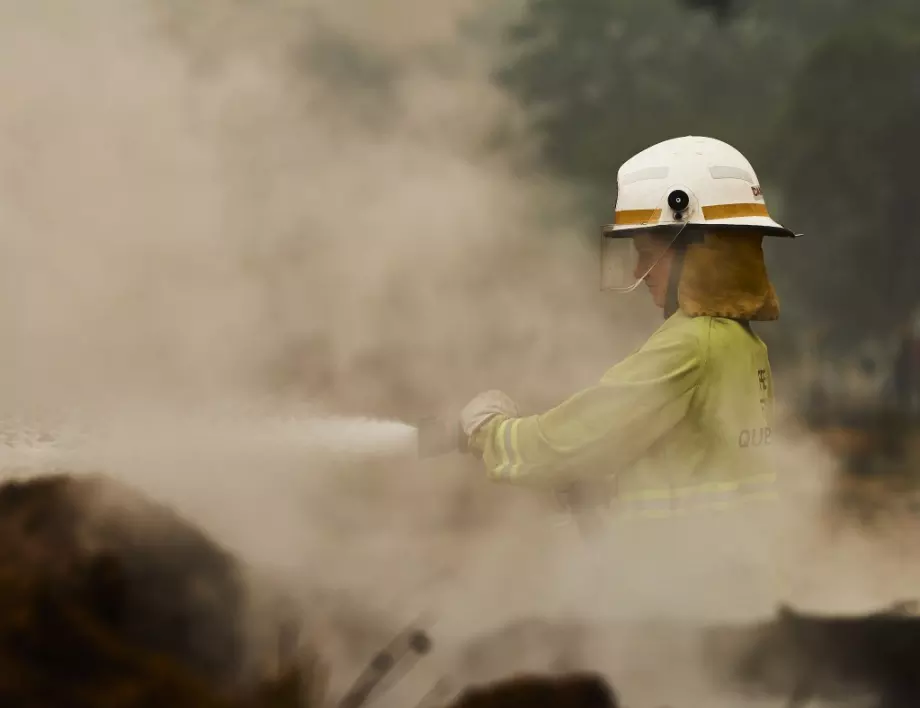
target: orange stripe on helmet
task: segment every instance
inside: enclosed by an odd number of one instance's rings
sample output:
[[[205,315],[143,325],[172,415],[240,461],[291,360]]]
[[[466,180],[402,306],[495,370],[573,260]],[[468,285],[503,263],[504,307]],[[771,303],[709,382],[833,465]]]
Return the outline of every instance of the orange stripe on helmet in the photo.
[[[704,217],[707,221],[743,217],[770,217],[766,205],[759,203],[739,203],[737,204],[731,204],[707,206],[702,209]]]
[[[615,225],[619,226],[632,225],[641,225],[653,223],[657,223],[660,219],[661,215],[661,209],[641,209],[639,210],[629,210],[617,211],[615,215]]]
[[[754,217],[770,217],[766,205],[759,203],[737,203],[735,204],[711,205],[702,208],[703,217],[707,221],[721,220],[733,218]],[[636,226],[656,224],[661,220],[662,209],[638,209],[636,210],[622,210],[615,213],[615,226]]]

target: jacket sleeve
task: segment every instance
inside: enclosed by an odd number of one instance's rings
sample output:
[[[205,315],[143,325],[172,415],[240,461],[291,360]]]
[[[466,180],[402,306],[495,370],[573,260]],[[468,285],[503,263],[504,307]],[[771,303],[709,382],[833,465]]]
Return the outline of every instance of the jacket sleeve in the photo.
[[[497,481],[528,484],[559,484],[590,476],[611,474],[641,457],[685,416],[705,363],[704,349],[690,332],[679,336],[654,338],[639,350],[608,371],[598,384],[580,392],[543,414],[521,418],[494,417],[475,434],[470,442],[473,451],[480,453],[490,477]]]

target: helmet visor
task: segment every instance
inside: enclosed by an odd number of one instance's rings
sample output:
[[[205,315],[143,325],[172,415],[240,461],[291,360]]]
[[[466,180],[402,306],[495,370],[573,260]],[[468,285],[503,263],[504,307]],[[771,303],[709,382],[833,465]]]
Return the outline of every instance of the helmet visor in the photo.
[[[661,261],[680,236],[687,224],[679,224],[671,226],[632,232],[627,236],[602,233],[601,252],[601,290],[606,291],[628,293],[635,290]]]

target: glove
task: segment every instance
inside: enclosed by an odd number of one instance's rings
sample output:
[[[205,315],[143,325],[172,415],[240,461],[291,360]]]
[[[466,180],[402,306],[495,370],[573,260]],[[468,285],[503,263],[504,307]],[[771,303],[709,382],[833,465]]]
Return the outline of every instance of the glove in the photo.
[[[490,390],[479,394],[470,401],[461,412],[461,427],[468,440],[489,420],[497,415],[512,417],[518,416],[518,409],[514,402],[503,392],[495,390]]]

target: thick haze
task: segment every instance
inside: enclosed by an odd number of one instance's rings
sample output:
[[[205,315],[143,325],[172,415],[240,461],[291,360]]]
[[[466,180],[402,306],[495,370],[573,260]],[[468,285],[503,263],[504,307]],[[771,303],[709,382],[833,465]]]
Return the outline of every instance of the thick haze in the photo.
[[[593,380],[637,345],[660,321],[642,292],[619,300],[598,292],[598,260],[580,235],[599,226],[573,216],[576,195],[569,186],[522,167],[533,149],[517,109],[489,80],[494,37],[511,12],[475,0],[258,3],[207,1],[84,0],[79,3],[0,0],[0,225],[3,332],[0,373],[4,412],[58,416],[114,431],[111,439],[91,445],[72,465],[104,468],[186,513],[246,560],[281,578],[308,602],[318,590],[336,594],[326,616],[313,617],[335,639],[338,601],[377,617],[385,632],[427,610],[439,620],[444,663],[457,642],[521,616],[610,617],[671,613],[699,617],[728,606],[741,617],[768,611],[769,604],[747,607],[732,581],[749,575],[733,567],[722,585],[692,574],[693,555],[663,537],[642,548],[620,533],[585,545],[572,527],[555,527],[546,497],[487,484],[474,460],[413,461],[411,432],[393,423],[347,422],[333,431],[314,420],[280,423],[293,409],[411,420],[464,402],[481,388],[502,387],[529,411],[546,406]],[[651,572],[623,582],[621,569],[649,558],[687,572],[686,587],[677,601]],[[829,461],[805,443],[782,453],[820,489]],[[760,563],[741,541],[759,542],[757,528],[739,527],[737,558]],[[859,593],[852,604],[871,604],[888,589]],[[809,510],[819,496],[815,490],[803,496]],[[334,687],[351,678],[339,668]]]
[[[390,27],[373,11],[331,3],[267,3],[256,12],[228,3],[147,3],[97,1],[68,6],[42,2],[6,8],[1,76],[4,99],[1,129],[5,283],[11,290],[2,313],[9,325],[4,386],[34,403],[37,391],[52,404],[129,396],[224,396],[274,383],[366,413],[381,408],[419,416],[448,397],[464,399],[498,380],[525,398],[543,391],[554,397],[596,376],[636,340],[617,334],[595,282],[596,264],[579,244],[577,230],[558,222],[566,187],[516,172],[511,161],[486,149],[494,130],[514,123],[514,110],[488,82],[484,48],[458,44],[447,29],[478,7],[469,1],[430,12],[389,8]]]

